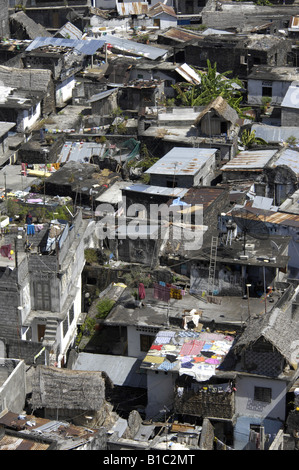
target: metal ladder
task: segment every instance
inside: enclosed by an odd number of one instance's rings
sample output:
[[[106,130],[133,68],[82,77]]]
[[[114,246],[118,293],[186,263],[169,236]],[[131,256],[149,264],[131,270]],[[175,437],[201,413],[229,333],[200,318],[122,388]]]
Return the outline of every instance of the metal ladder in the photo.
[[[215,278],[216,266],[217,249],[218,245],[218,237],[212,236],[211,244],[210,257],[209,273],[208,284],[208,295],[213,295]]]

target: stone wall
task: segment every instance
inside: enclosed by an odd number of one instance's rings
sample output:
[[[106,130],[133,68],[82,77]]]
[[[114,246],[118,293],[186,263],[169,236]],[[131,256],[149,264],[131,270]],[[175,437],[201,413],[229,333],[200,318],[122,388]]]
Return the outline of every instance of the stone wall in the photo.
[[[284,108],[282,108],[281,111],[281,126],[295,126],[295,127],[299,125],[299,116],[298,109]]]
[[[12,339],[3,338],[0,339],[4,344],[6,356],[8,358],[22,359],[27,365],[40,364],[45,364],[45,351],[34,360],[35,356],[40,352],[42,348],[42,344],[37,342],[27,341],[22,340],[18,339]]]
[[[214,434],[214,429],[209,419],[205,418],[203,421],[201,434],[199,446],[201,451],[202,450],[213,450]]]
[[[8,269],[0,275],[0,296],[1,300],[0,307],[0,325],[1,337],[6,338],[18,338],[18,328],[20,327],[19,322],[18,314],[19,298],[18,288],[16,276],[16,270],[12,271]]]
[[[5,37],[6,38],[10,37],[9,21],[8,8],[8,0],[0,0],[0,36],[1,38]]]
[[[177,413],[203,417],[209,417],[227,419],[232,419],[234,412],[234,393],[213,393],[208,391],[195,393],[194,391],[189,391],[185,390],[181,398],[176,393],[174,401],[174,408]]]

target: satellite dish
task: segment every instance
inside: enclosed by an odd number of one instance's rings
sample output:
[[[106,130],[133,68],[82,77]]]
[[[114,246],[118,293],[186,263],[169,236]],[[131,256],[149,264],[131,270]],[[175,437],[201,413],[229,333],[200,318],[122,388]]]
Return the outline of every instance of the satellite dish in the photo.
[[[234,221],[241,231],[242,231],[244,243],[243,248],[245,255],[246,237],[249,235],[254,238],[259,239],[267,239],[269,236],[269,230],[265,223],[259,219],[255,214],[244,208],[239,209],[232,210],[232,217]]]

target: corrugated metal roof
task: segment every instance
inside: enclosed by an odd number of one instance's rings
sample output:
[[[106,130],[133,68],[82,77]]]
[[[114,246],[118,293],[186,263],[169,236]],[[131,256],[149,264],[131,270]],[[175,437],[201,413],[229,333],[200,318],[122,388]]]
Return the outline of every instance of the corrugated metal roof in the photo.
[[[261,124],[253,124],[251,129],[255,131],[255,136],[261,138],[269,143],[280,142],[285,142],[289,138],[293,136],[299,141],[299,127],[286,127],[276,126]]]
[[[48,433],[57,431],[60,427],[64,426],[64,427],[68,425],[66,423],[61,421],[57,421],[53,420],[54,421],[49,421],[42,425],[38,427],[35,427],[35,431],[42,433]]]
[[[198,34],[193,34],[177,28],[170,28],[170,29],[166,31],[163,35],[170,38],[175,39],[182,42],[186,42],[192,40],[200,38]]]
[[[197,188],[192,188],[188,189],[182,200],[187,203],[193,205],[202,205],[204,211],[211,204],[221,195],[226,191],[224,188],[210,187],[199,187]]]
[[[200,84],[201,82],[201,78],[198,73],[197,73],[187,64],[185,63],[175,69],[175,71],[181,75],[185,80],[193,84]]]
[[[274,199],[261,196],[255,196],[254,201],[253,199],[252,206],[253,208],[257,208],[265,210],[270,210],[277,211],[278,208],[274,206],[273,205],[273,200]]]
[[[242,170],[263,169],[264,167],[270,160],[275,154],[278,150],[259,150],[255,151],[242,151],[235,157],[222,167],[222,171],[231,170]]]
[[[25,436],[23,439],[21,438],[8,435],[4,435],[2,439],[0,441],[0,450],[46,450],[49,448],[50,444],[40,443],[33,440],[26,439]]]
[[[73,39],[79,39],[79,41],[82,37],[82,32],[75,26],[72,23],[68,22],[63,26],[63,27],[58,30],[57,34],[61,34],[64,38]]]
[[[168,50],[136,42],[131,40],[127,40],[116,36],[108,35],[103,36],[105,42],[110,44],[117,49],[123,51],[135,54],[153,60],[160,58],[167,54]]]
[[[219,30],[211,28],[208,28],[200,34],[204,35],[202,36],[211,35],[233,35],[234,33],[224,30]]]
[[[258,220],[264,223],[275,224],[295,227],[299,227],[299,215],[286,213],[277,211],[269,211],[258,208],[251,207],[245,206],[246,211],[246,215],[242,214],[238,216],[236,211],[236,216],[254,220]]]
[[[63,450],[80,446],[90,440],[91,434],[93,431],[85,427],[78,426],[65,422],[47,419],[24,414],[22,416],[12,412],[8,412],[0,418],[0,424],[3,426],[16,431],[20,431],[25,433],[29,431],[36,435],[41,436],[47,439],[56,440],[59,438]],[[26,441],[26,437],[24,434],[24,438],[17,450],[25,449],[25,447],[31,450],[37,450],[41,444],[36,441]],[[1,446],[4,442],[0,440],[0,450],[4,450]],[[50,445],[45,443],[48,447]]]
[[[148,15],[150,17],[155,17],[161,14],[165,14],[171,16],[175,18],[177,18],[177,16],[173,7],[162,3],[158,3],[150,7]]]
[[[104,193],[99,196],[94,200],[99,203],[103,203],[116,204],[122,201],[122,189],[124,189],[125,188],[127,183],[124,181],[116,181],[112,186],[104,191]]]
[[[216,153],[218,149],[210,148],[212,149],[181,147],[175,147],[160,159],[144,173],[151,174],[187,175],[193,175],[197,173],[212,155]]]
[[[148,3],[146,2],[134,2],[118,3],[118,1],[116,5],[117,7],[117,11],[119,15],[123,16],[134,15],[138,15],[147,14],[148,10]]]
[[[32,41],[30,45],[26,48],[26,52],[29,52],[38,48],[48,46],[65,47],[70,48],[79,53],[87,55],[94,55],[98,49],[100,49],[104,45],[106,41],[102,39],[87,39],[83,40],[48,37],[38,37]]]
[[[113,384],[120,386],[127,386],[139,388],[147,388],[147,383],[146,377],[143,373],[138,373],[141,361],[135,358],[131,357],[111,355],[80,353],[73,367],[73,370],[106,372]]]
[[[90,103],[98,101],[105,98],[109,96],[114,92],[115,92],[116,88],[108,90],[105,91],[94,95],[88,100]]]
[[[130,191],[141,192],[145,194],[151,194],[164,196],[169,197],[182,197],[188,192],[188,188],[177,188],[179,187],[172,188],[162,187],[150,185],[134,184],[129,186],[128,187],[127,185],[125,189]]]
[[[106,148],[105,145],[91,142],[65,142],[61,150],[58,160],[61,164],[70,161],[74,161],[82,163],[88,163],[91,157],[96,155],[100,157],[104,154]]]
[[[292,150],[288,148],[283,151],[283,152],[280,156],[271,166],[274,167],[281,165],[285,165],[289,167],[298,175],[299,175],[299,151]]]

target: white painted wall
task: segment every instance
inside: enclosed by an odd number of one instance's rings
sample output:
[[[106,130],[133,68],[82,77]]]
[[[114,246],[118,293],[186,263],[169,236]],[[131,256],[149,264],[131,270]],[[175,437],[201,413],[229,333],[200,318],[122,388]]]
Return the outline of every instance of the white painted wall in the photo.
[[[146,409],[146,418],[149,419],[155,416],[160,413],[164,406],[166,406],[170,409],[172,405],[174,398],[174,391],[175,381],[178,375],[171,372],[157,371],[156,373],[155,371],[147,370],[147,385],[148,401],[148,405]]]
[[[81,289],[82,285],[81,276],[78,277],[76,288],[77,286],[77,291],[75,296],[73,305],[74,307],[74,318],[72,322],[69,321],[69,327],[67,333],[63,338],[63,325],[61,321],[58,329],[57,340],[60,345],[59,351],[61,352],[60,357],[60,362],[64,357],[64,361],[66,364],[66,358],[67,352],[69,348],[73,342],[76,336],[77,332],[77,324],[79,317],[81,313]]]
[[[30,288],[30,284],[28,283],[22,288],[21,293],[20,306],[23,308],[20,310],[21,314],[21,322],[23,325],[26,318],[29,314],[31,310],[31,301]]]
[[[66,79],[60,83],[56,86],[55,96],[56,100],[56,106],[63,106],[66,102],[72,98],[72,91],[76,85],[76,81],[74,76],[71,76]]]
[[[248,79],[248,103],[253,105],[254,104],[262,104],[262,94],[263,84],[268,87],[267,83],[272,84],[272,98],[271,105],[280,105],[291,83],[290,81],[271,81],[252,79]]]
[[[17,365],[4,383],[1,383],[0,392],[0,413],[6,408],[10,411],[14,413],[20,413],[24,409],[26,394],[26,373],[25,371],[26,367],[24,361],[20,360]],[[8,358],[7,361],[11,361]]]
[[[264,426],[265,434],[269,434],[269,443],[271,444],[275,438],[279,430],[282,429],[282,423],[277,420],[267,419],[267,418],[262,421],[257,417],[253,417],[241,416],[237,418],[234,429],[234,443],[233,448],[236,450],[243,450],[248,442],[248,440],[250,425]]]
[[[18,132],[22,132],[26,130],[30,130],[38,120],[41,116],[41,104],[39,103],[29,111],[27,110],[21,110],[18,115],[17,122],[17,130]]]
[[[167,13],[161,13],[161,14],[157,16],[152,18],[154,22],[155,27],[156,26],[158,25],[157,22],[159,23],[159,27],[162,31],[162,29],[166,29],[170,27],[174,27],[177,26],[177,18],[166,14]],[[153,2],[151,6],[155,4],[158,2]]]
[[[235,433],[234,448],[239,449],[243,448],[248,441],[250,429],[250,424],[264,424],[265,428],[265,433],[271,433],[269,429],[265,425],[265,420],[268,419],[270,423],[276,423],[275,427],[279,429],[281,424],[285,419],[286,391],[286,382],[282,380],[274,380],[274,379],[255,376],[243,376],[238,376],[236,381],[235,406],[235,411],[239,421],[239,425],[235,427]],[[254,387],[262,387],[271,388],[272,392],[272,398],[270,403],[267,403],[254,400]],[[273,428],[271,430],[273,434]]]
[[[146,331],[146,326],[144,331],[138,331],[136,327],[137,326],[128,326],[127,329],[128,354],[128,356],[133,357],[135,357],[139,359],[143,359],[146,355],[148,351],[141,351],[140,346],[140,335],[142,334],[151,336],[155,339],[156,334],[155,332],[151,332],[151,330]]]
[[[194,181],[194,185],[200,184],[204,186],[209,186],[211,182],[211,181],[214,177],[214,173],[213,173],[216,166],[216,154],[214,153],[206,162],[203,167],[202,167],[199,175],[197,175]]]

